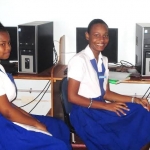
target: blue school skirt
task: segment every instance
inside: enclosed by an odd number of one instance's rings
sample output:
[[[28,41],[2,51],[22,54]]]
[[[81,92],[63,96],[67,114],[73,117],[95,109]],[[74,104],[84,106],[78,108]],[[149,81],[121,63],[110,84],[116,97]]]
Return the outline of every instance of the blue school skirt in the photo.
[[[75,129],[75,130],[84,142],[89,150],[139,150],[150,141],[150,112],[143,108],[143,106],[138,104],[132,103],[126,103],[130,111],[126,111],[126,115],[119,116],[115,113],[110,111],[99,109],[95,109],[83,107],[75,105],[72,106],[72,110],[70,116],[71,123]]]
[[[68,127],[66,126],[64,122],[55,118],[47,116],[43,116],[33,115],[33,116],[46,125],[48,130],[53,136],[50,136],[39,132],[29,131],[11,122],[1,115],[0,116],[0,150],[71,150],[70,140],[69,137],[70,135]]]

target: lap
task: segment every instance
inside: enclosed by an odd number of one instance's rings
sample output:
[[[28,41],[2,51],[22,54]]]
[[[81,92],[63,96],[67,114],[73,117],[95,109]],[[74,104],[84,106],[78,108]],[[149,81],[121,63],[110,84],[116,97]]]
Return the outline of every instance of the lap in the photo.
[[[19,126],[14,124],[10,121],[5,118],[1,115],[0,116],[0,123],[1,121],[0,128],[0,133],[1,131],[0,138],[0,149],[4,149],[8,150],[12,149],[17,150],[34,150],[32,149],[40,150],[46,150],[53,149],[58,150],[62,149],[64,150],[68,150],[68,147],[69,141],[60,139],[58,135],[56,136],[49,136],[45,134],[39,132],[29,131]],[[55,120],[56,119],[45,117],[43,117],[44,119],[39,119],[42,120],[40,121],[45,120],[46,123],[47,121],[47,125],[51,125],[49,123],[53,124],[52,130],[53,128],[54,130],[54,125],[53,120]],[[60,121],[57,121],[54,123],[58,122]],[[56,130],[54,133],[56,134]],[[59,132],[61,130],[60,128]],[[42,118],[42,117],[38,117],[41,118]],[[56,127],[57,129],[57,126]]]
[[[115,150],[115,148],[119,148],[123,150],[129,149],[129,150],[134,148],[135,149],[141,147],[150,141],[150,133],[149,129],[150,119],[150,113],[140,105],[136,104],[128,103],[127,104],[130,110],[125,116],[123,114],[120,118],[116,113],[104,110],[94,109],[82,108],[81,106],[79,109],[73,110],[70,116],[71,122],[74,127],[76,131],[81,137],[87,145],[97,146],[102,149],[108,149],[113,146]],[[131,149],[130,145],[133,145]],[[124,147],[123,149],[121,148]]]

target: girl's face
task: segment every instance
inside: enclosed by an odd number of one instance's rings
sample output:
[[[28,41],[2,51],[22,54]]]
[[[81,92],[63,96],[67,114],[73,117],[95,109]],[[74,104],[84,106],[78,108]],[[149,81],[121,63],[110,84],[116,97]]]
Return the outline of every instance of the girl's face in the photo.
[[[4,31],[0,31],[0,59],[8,59],[10,55],[11,50],[10,39],[9,33]]]
[[[94,24],[91,28],[90,33],[87,33],[86,31],[86,38],[89,42],[89,45],[94,54],[94,55],[98,55],[100,52],[104,50],[104,49],[107,45],[109,41],[108,28],[105,24],[97,23],[99,24]]]

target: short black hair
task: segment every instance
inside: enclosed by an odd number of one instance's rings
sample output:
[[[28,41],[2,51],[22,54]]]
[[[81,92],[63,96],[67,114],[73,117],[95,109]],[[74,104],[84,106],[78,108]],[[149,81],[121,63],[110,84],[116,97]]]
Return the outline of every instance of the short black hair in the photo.
[[[93,19],[89,24],[87,30],[88,33],[90,33],[90,31],[93,25],[100,23],[101,24],[105,24],[108,28],[108,25],[101,19]]]
[[[7,29],[3,26],[1,22],[0,23],[0,32],[8,32]]]

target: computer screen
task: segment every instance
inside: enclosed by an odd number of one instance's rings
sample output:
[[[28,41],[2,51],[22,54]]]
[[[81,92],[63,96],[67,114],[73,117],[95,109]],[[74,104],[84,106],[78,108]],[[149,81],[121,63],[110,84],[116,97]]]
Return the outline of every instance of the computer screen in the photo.
[[[6,60],[0,60],[3,62],[1,63],[6,62],[17,62],[18,61],[17,50],[17,27],[5,27],[9,33],[10,34],[11,46],[11,52],[9,58]]]
[[[108,62],[111,63],[117,63],[118,61],[118,28],[109,28],[109,42],[107,46],[102,52],[103,55],[108,57]],[[81,27],[77,27],[76,30],[76,51],[77,53],[84,49],[87,46],[88,42],[85,37],[85,33],[87,30],[87,28]]]

